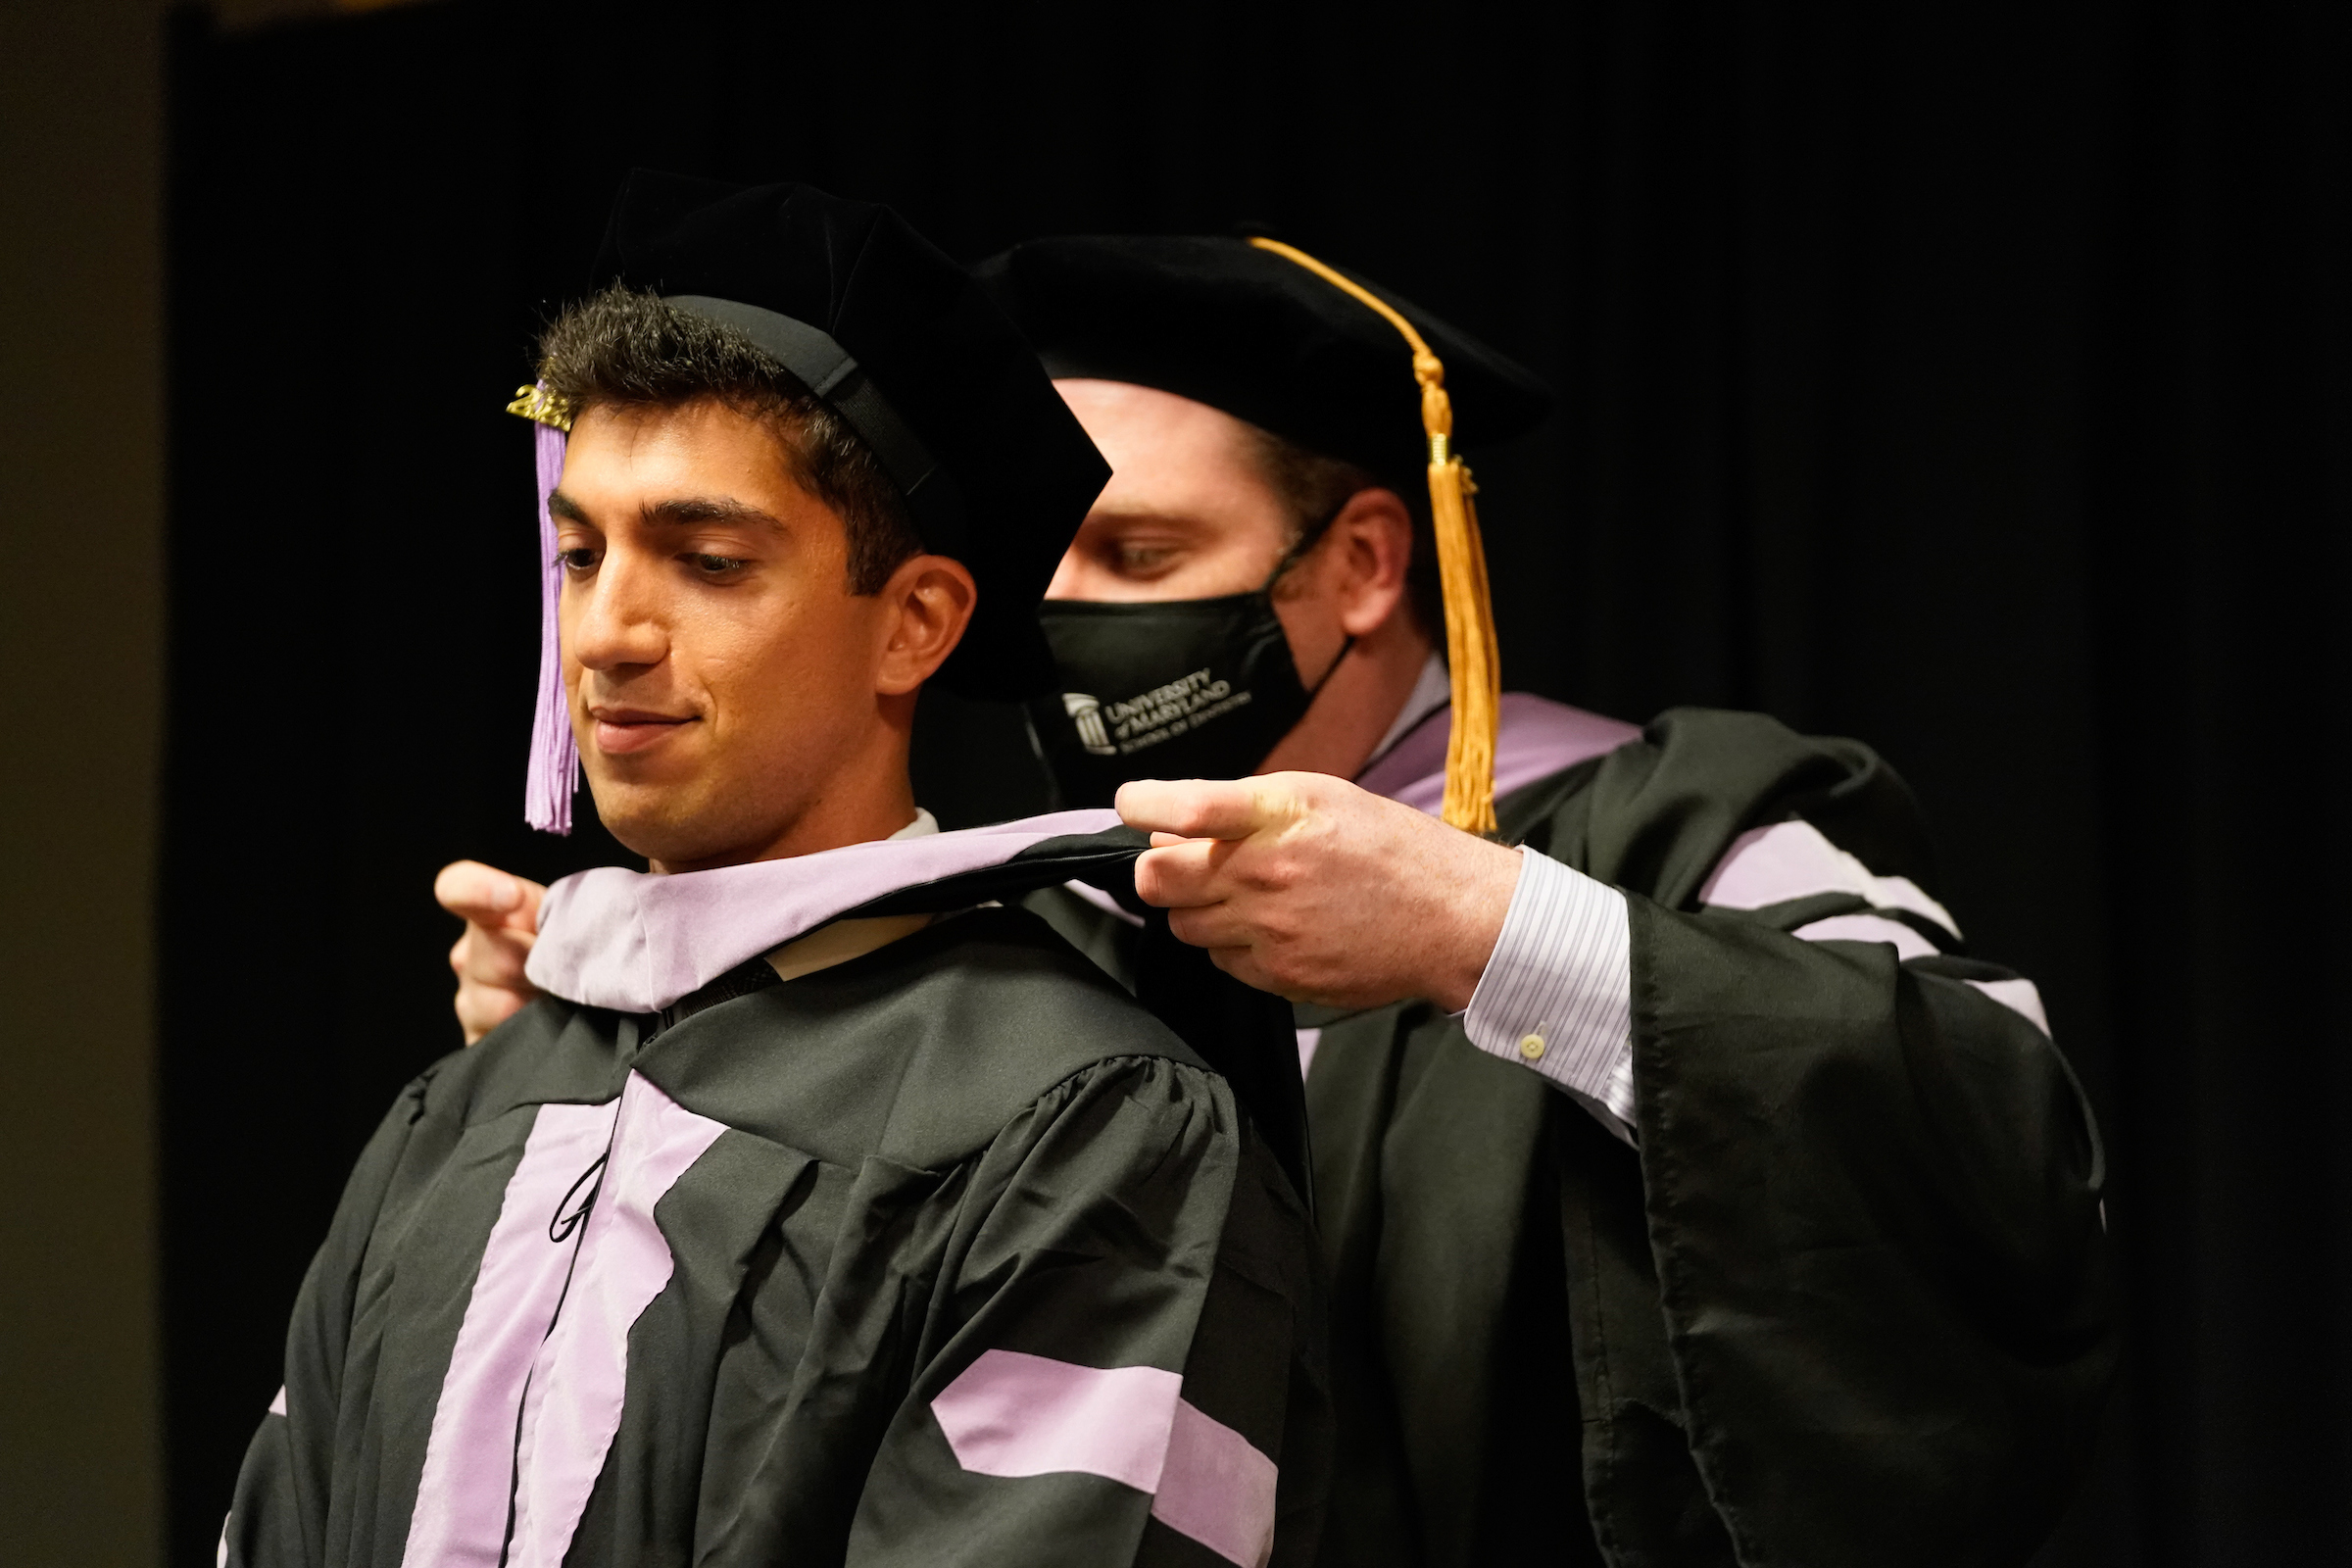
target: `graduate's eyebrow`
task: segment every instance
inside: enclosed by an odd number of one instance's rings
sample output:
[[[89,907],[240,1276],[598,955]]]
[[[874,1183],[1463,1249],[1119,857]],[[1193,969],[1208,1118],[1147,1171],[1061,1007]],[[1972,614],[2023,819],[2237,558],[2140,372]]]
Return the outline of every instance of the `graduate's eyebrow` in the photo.
[[[713,522],[761,525],[780,531],[785,527],[778,518],[763,510],[728,497],[685,497],[650,503],[641,510],[641,518],[647,525],[688,525]]]
[[[760,524],[782,531],[783,524],[769,513],[729,497],[687,497],[649,503],[641,511],[641,520],[648,525],[688,525],[712,522]],[[582,506],[560,489],[549,493],[548,510],[553,517],[591,527],[595,525]]]

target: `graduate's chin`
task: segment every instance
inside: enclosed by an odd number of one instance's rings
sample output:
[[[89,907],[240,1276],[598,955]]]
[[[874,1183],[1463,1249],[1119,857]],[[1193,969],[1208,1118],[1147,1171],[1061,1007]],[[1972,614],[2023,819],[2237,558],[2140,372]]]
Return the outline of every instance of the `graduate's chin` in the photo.
[[[656,784],[591,775],[589,782],[601,821],[617,842],[662,868],[693,868],[756,858],[765,841],[758,814],[729,808],[727,791],[701,782]]]
[[[652,860],[666,862],[697,858],[714,836],[680,787],[592,776],[588,782],[601,821],[613,838],[629,850]]]

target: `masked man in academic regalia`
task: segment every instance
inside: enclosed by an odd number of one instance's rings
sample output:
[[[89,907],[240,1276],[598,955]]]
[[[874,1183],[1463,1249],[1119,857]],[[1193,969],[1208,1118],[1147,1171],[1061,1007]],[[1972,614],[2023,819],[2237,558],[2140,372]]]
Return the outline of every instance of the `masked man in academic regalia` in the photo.
[[[296,1565],[1243,1564],[1311,1560],[1330,1443],[1294,1046],[1287,1010],[1160,933],[1132,996],[1011,898],[1078,876],[1127,886],[1143,839],[1102,808],[945,834],[912,802],[906,765],[915,692],[935,672],[972,692],[1034,692],[1050,668],[1034,607],[1106,469],[1016,332],[968,276],[884,210],[791,186],[743,189],[639,174],[615,210],[599,292],[565,311],[544,339],[542,380],[518,409],[540,420],[551,631],[533,789],[541,821],[562,826],[577,753],[603,820],[653,871],[598,870],[549,890],[529,975],[544,996],[406,1090],[362,1157],[295,1307],[282,1388],[250,1446],[220,1545],[226,1564]],[[1253,1059],[1279,1069],[1262,1105],[1241,1094]]]
[[[1526,371],[1410,304],[1269,240],[1065,238],[1023,244],[979,268],[1114,469],[1054,578],[1043,617],[1060,680],[1031,718],[1065,806],[1115,803],[1129,824],[1167,835],[1114,899],[1081,882],[1028,900],[1110,972],[1130,979],[1150,909],[1233,974],[1296,1002],[1332,1319],[1339,1455],[1321,1561],[1366,1568],[1530,1562],[1876,1568],[2022,1562],[2055,1521],[2082,1465],[2117,1354],[2096,1128],[2029,980],[1970,955],[1937,887],[1917,804],[1894,772],[1859,743],[1802,737],[1758,714],[1674,710],[1642,728],[1498,688],[1476,522],[1452,438],[1496,440],[1533,427],[1549,398]],[[522,1004],[537,889],[466,863],[443,873],[442,900],[470,922],[453,956],[469,1033]]]

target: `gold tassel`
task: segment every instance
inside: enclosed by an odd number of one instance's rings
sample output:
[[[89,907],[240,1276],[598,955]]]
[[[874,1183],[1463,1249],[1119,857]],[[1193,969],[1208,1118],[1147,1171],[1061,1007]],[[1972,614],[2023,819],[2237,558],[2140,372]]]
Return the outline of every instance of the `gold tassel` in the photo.
[[[1481,534],[1473,499],[1476,489],[1468,466],[1451,451],[1452,414],[1442,363],[1406,318],[1374,294],[1319,261],[1282,242],[1259,236],[1249,243],[1299,265],[1379,314],[1402,335],[1413,351],[1413,371],[1421,389],[1422,419],[1429,446],[1428,479],[1443,590],[1452,705],[1443,814],[1448,825],[1481,834],[1494,833],[1494,776],[1500,695],[1498,652]]]

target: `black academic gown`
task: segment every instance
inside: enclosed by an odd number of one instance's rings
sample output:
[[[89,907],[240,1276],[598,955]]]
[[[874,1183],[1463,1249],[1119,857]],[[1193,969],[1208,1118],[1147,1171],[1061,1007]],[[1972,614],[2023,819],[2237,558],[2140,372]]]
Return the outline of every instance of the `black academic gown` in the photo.
[[[1332,1356],[1341,1445],[1322,1562],[1337,1568],[1433,1568],[1510,1563],[1849,1568],[2020,1563],[2054,1523],[2082,1468],[2117,1354],[2097,1132],[2070,1068],[2039,1028],[1964,981],[2009,979],[2007,971],[1955,955],[1899,961],[1891,945],[1791,938],[1792,929],[1866,906],[1838,895],[1736,913],[1697,906],[1708,874],[1743,830],[1800,817],[1877,873],[1934,886],[1922,821],[1906,787],[1862,745],[1801,737],[1759,715],[1680,710],[1631,743],[1516,790],[1499,804],[1501,834],[1625,891],[1630,908],[1637,1147],[1630,1147],[1531,1070],[1477,1051],[1456,1020],[1422,1003],[1344,1015],[1302,1007],[1298,1023],[1322,1028],[1306,1084],[1321,1239],[1333,1293]],[[1119,929],[1061,894],[1034,901],[1102,960],[1119,962]]]
[[[1205,1056],[1024,910],[961,911],[857,959],[783,983],[756,959],[650,1016],[546,998],[409,1086],[365,1152],[302,1290],[288,1340],[285,1388],[251,1444],[223,1537],[223,1561],[258,1568],[620,1565],[1301,1563],[1312,1557],[1326,1478],[1328,1415],[1309,1219],[1280,1159]],[[990,888],[900,892],[892,906],[958,907]],[[1132,834],[1075,858],[1124,871]]]

